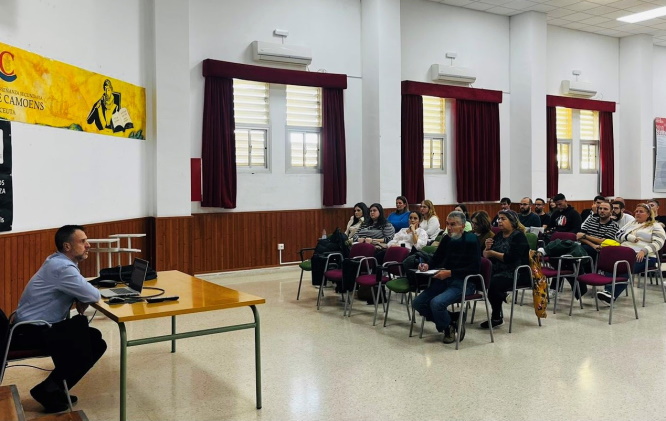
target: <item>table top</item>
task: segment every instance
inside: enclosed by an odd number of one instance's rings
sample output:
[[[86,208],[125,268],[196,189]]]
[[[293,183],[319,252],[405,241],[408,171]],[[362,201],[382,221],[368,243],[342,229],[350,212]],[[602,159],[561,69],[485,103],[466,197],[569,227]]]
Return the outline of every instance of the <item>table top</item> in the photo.
[[[88,243],[93,244],[100,244],[109,243],[107,244],[115,243],[119,243],[119,238],[114,238],[94,239],[89,239],[91,238],[87,239]]]
[[[233,308],[261,304],[265,303],[265,299],[260,297],[238,291],[212,283],[178,271],[163,271],[158,273],[157,279],[144,282],[144,287],[157,287],[165,290],[165,296],[179,296],[179,301],[168,301],[157,303],[150,303],[142,302],[131,304],[106,304],[103,300],[91,305],[117,323],[201,312]],[[144,289],[142,295],[146,296],[151,295],[154,291]]]
[[[116,238],[135,238],[146,237],[146,234],[144,233],[132,233],[130,234],[114,234],[109,236],[109,237]]]

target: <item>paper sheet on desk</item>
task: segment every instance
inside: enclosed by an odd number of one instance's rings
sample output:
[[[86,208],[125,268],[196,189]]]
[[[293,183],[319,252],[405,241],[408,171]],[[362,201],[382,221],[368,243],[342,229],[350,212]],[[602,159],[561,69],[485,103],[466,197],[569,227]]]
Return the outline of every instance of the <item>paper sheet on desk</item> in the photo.
[[[433,275],[440,271],[442,269],[430,269],[432,270],[424,271],[418,271],[417,269],[416,273],[418,274]]]

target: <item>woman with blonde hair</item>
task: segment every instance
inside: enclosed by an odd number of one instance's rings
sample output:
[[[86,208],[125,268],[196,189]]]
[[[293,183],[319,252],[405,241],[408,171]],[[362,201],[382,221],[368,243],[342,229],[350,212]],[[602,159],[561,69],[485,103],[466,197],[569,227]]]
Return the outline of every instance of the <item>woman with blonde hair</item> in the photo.
[[[423,200],[420,205],[420,214],[422,215],[423,219],[420,224],[420,228],[424,229],[427,232],[429,241],[431,241],[435,239],[440,231],[440,222],[438,217],[436,213],[435,207],[432,201],[428,200]]]
[[[650,267],[656,267],[657,261],[657,254],[663,246],[666,239],[666,233],[661,225],[657,223],[653,212],[649,205],[642,203],[637,205],[634,215],[634,220],[621,227],[617,233],[616,238],[620,245],[631,248],[636,251],[636,261],[632,273],[639,274],[645,270],[646,264]],[[604,291],[597,292],[597,297],[607,303],[611,303],[611,286],[607,285]],[[615,300],[626,288],[627,284],[622,284],[615,287]]]

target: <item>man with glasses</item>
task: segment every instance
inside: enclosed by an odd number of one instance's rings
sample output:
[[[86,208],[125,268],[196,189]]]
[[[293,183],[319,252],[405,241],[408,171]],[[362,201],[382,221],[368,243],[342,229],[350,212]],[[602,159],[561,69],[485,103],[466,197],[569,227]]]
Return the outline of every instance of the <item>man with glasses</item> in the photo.
[[[550,221],[550,215],[547,213],[545,211],[546,202],[541,198],[537,198],[534,202],[534,213],[539,217],[541,222],[541,226],[545,229]]]
[[[616,199],[611,202],[612,208],[611,220],[614,220],[618,225],[620,229],[630,222],[634,220],[634,217],[629,214],[624,212],[625,205],[624,202]]]
[[[527,228],[532,227],[536,227],[540,228],[542,225],[540,217],[532,211],[532,205],[533,203],[530,197],[524,197],[520,203],[520,213],[518,214],[518,218],[522,225]]]

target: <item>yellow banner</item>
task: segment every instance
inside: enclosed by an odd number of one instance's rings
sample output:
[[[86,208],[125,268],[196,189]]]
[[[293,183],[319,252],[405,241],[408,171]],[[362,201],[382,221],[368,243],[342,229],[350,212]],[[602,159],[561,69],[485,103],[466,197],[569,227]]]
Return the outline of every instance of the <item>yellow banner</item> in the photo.
[[[0,43],[0,118],[14,121],[129,138],[145,139],[146,115],[145,89],[141,87],[34,54],[24,50]]]

